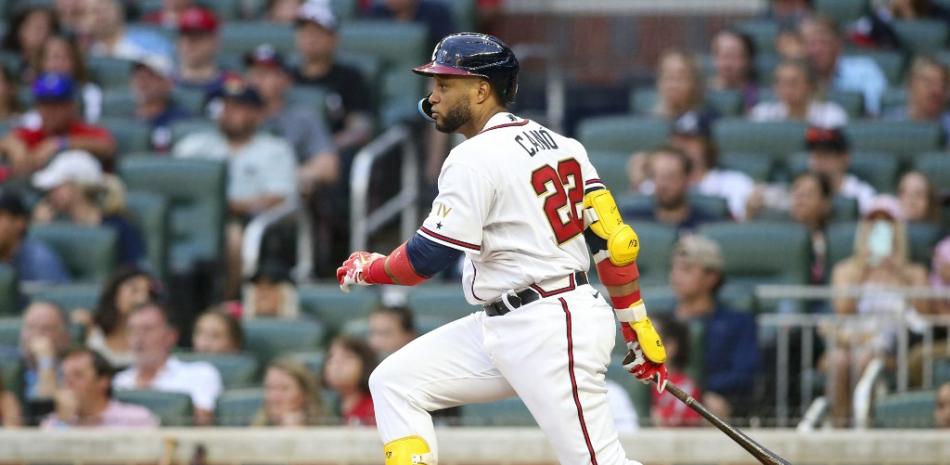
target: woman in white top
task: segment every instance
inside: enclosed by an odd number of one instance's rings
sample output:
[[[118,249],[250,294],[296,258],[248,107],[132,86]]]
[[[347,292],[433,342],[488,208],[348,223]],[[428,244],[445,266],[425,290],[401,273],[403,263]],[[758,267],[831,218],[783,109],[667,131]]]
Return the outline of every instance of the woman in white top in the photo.
[[[810,125],[824,128],[839,127],[847,124],[847,114],[839,105],[833,102],[823,102],[818,100],[816,95],[817,87],[817,81],[814,73],[805,61],[797,60],[788,60],[780,63],[775,69],[774,90],[778,100],[759,103],[751,109],[748,116],[750,120],[757,122],[790,121],[804,121]]]

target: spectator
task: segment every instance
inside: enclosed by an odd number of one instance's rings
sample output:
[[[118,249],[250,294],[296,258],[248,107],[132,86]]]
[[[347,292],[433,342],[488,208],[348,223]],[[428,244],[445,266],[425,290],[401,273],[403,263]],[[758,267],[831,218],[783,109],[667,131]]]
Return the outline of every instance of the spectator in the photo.
[[[243,241],[243,223],[257,214],[292,198],[297,194],[296,171],[296,158],[290,145],[283,139],[258,131],[262,121],[263,102],[258,92],[239,80],[231,79],[222,88],[220,94],[223,105],[218,123],[219,129],[215,131],[191,134],[174,146],[173,152],[176,157],[221,160],[228,162],[228,177],[227,196],[229,209],[233,220],[227,227],[227,247],[228,267],[226,295],[230,297],[238,293],[241,270],[241,245]]]
[[[293,73],[296,84],[318,86],[328,91],[326,113],[328,117],[328,124],[333,134],[335,146],[342,153],[352,155],[360,147],[369,141],[372,135],[372,113],[369,88],[363,75],[359,70],[336,60],[335,53],[338,42],[338,22],[331,9],[323,1],[311,0],[301,6],[298,13],[295,29],[296,50],[300,57],[300,63]]]
[[[17,79],[13,75],[8,67],[0,65],[0,123],[11,124],[9,123],[19,124],[23,111],[23,107],[19,99]]]
[[[610,379],[605,380],[607,396],[607,404],[612,416],[613,421],[615,428],[618,433],[633,433],[639,431],[639,417],[630,395],[621,384]],[[435,413],[446,411],[441,410]]]
[[[296,319],[299,315],[299,301],[295,285],[286,266],[272,261],[265,261],[251,278],[249,286],[245,288],[242,315],[242,319],[267,318]]]
[[[195,352],[202,353],[229,354],[239,353],[243,349],[244,333],[239,320],[227,313],[218,309],[212,309],[202,314],[195,322],[195,327],[192,337],[192,347]]]
[[[171,127],[173,123],[191,116],[188,111],[177,104],[172,98],[174,67],[171,61],[160,55],[146,55],[136,59],[131,75],[130,86],[136,103],[135,116],[139,121],[148,124],[151,130],[150,137],[150,143],[152,150],[163,153],[171,150]]]
[[[805,61],[782,61],[775,69],[774,91],[779,101],[758,103],[749,113],[749,119],[758,122],[781,121],[804,121],[810,125],[825,128],[839,127],[846,124],[848,118],[846,112],[836,103],[819,101],[816,94],[817,88],[816,76]]]
[[[738,221],[746,218],[746,202],[754,187],[754,181],[745,173],[718,167],[718,151],[711,130],[709,118],[699,118],[695,113],[687,113],[676,120],[672,125],[670,144],[686,153],[691,162],[689,185],[697,192],[704,195],[723,198],[727,200],[730,213]]]
[[[70,340],[66,318],[61,308],[54,303],[43,301],[34,301],[24,310],[23,323],[19,338],[19,347],[23,369],[22,382],[23,391],[20,396],[26,403],[26,418],[31,422],[51,410],[60,370],[61,357],[68,347]]]
[[[37,64],[38,68],[36,75],[47,73],[58,73],[69,77],[77,83],[82,103],[82,111],[83,117],[87,123],[95,123],[101,115],[103,93],[101,88],[96,84],[90,81],[82,54],[75,39],[61,34],[57,34],[49,37],[43,44]],[[39,120],[34,124],[39,125]]]
[[[809,153],[809,169],[827,176],[831,183],[833,194],[856,200],[862,213],[868,209],[871,201],[875,195],[875,191],[873,187],[848,172],[850,165],[850,157],[849,142],[843,132],[839,129],[828,129],[812,127],[806,131],[806,146]]]
[[[946,429],[950,428],[950,382],[943,382],[935,392],[935,398],[934,423],[936,428],[941,429]]]
[[[124,8],[119,0],[83,0],[83,11],[79,36],[81,41],[87,42],[88,52],[91,56],[100,56],[127,59],[132,59],[147,54],[158,54],[171,57],[174,52],[172,46],[163,36],[151,31],[130,29],[126,29]]]
[[[2,374],[0,372],[0,426],[7,428],[20,427],[23,421],[21,408],[19,402],[15,393],[6,390]]]
[[[185,9],[179,16],[178,28],[179,36],[177,44],[179,66],[175,80],[178,87],[199,90],[209,94],[219,92],[229,74],[219,68],[216,61],[219,46],[218,29],[218,21],[215,15],[209,10],[202,7],[195,6]]]
[[[950,289],[950,236],[947,236],[935,246],[932,262],[932,270],[929,279],[931,287],[938,289]],[[939,315],[950,315],[950,299],[942,299],[932,302],[932,313]]]
[[[712,43],[712,55],[715,74],[710,81],[708,86],[710,90],[731,90],[740,92],[743,98],[743,112],[747,111],[758,102],[758,87],[756,83],[756,70],[755,66],[756,52],[755,45],[751,37],[744,33],[730,29],[725,29],[718,32],[714,37]]]
[[[79,28],[79,24],[81,20],[82,12],[82,0],[54,0],[54,6],[55,12],[63,32],[70,34],[75,33]]]
[[[691,350],[689,328],[686,324],[664,315],[660,315],[653,320],[657,330],[662,333],[667,355],[669,375],[668,381],[674,383],[693,397],[698,399],[702,398],[699,384],[685,371],[688,367]],[[672,396],[662,394],[651,389],[652,418],[656,427],[667,427],[698,426],[702,420],[699,414]]]
[[[305,2],[302,0],[267,0],[266,9],[266,19],[271,22],[275,23],[292,25],[296,20],[298,12],[301,6]]]
[[[195,425],[212,425],[215,402],[222,389],[221,377],[213,366],[205,362],[183,362],[170,354],[178,341],[178,331],[174,328],[167,312],[162,306],[156,303],[147,303],[135,309],[128,319],[128,327],[130,342],[135,358],[134,364],[116,375],[112,385],[117,389],[152,389],[161,391],[182,392],[189,394],[195,411]]]
[[[936,189],[927,177],[921,171],[907,171],[899,180],[897,194],[903,215],[908,222],[924,222],[939,225],[941,221],[941,212]]]
[[[124,268],[113,273],[103,287],[94,314],[87,316],[79,315],[79,323],[87,327],[86,346],[104,357],[115,368],[124,368],[135,362],[129,338],[128,323],[129,316],[135,308],[160,297],[158,284],[148,272],[137,268]],[[75,322],[78,312],[74,310],[73,315]]]
[[[863,94],[866,110],[872,115],[878,115],[880,108],[880,98],[887,86],[886,78],[876,63],[870,58],[858,56],[842,56],[842,39],[837,25],[828,18],[805,18],[798,26],[805,43],[807,59],[816,73],[819,92],[823,93],[829,90],[856,91]]]
[[[34,209],[34,222],[39,224],[60,220],[87,226],[103,226],[113,229],[116,234],[116,258],[119,265],[136,266],[144,259],[145,251],[144,241],[139,231],[124,215],[124,188],[116,177],[104,174],[97,160],[87,152],[80,150],[69,150],[59,154],[43,169],[35,173],[32,180],[34,187],[47,193]]]
[[[408,307],[379,307],[369,314],[368,321],[368,332],[367,343],[381,360],[407,344],[417,337],[413,312]]]
[[[805,172],[797,176],[792,183],[791,192],[791,204],[790,213],[792,220],[804,226],[809,231],[811,248],[810,284],[818,285],[827,284],[827,238],[825,231],[832,213],[832,195],[830,181],[824,175],[813,172]]]
[[[43,243],[27,237],[27,232],[30,222],[30,212],[25,206],[20,196],[9,189],[4,189],[0,194],[0,262],[13,268],[20,282],[66,283],[71,279],[69,273],[58,255]]]
[[[428,33],[427,46],[432,48],[447,35],[458,32],[448,5],[436,0],[385,0],[374,4],[370,11],[369,16],[373,18],[388,19],[400,22],[407,22],[418,23],[426,26]]]
[[[147,409],[142,406],[120,402],[112,398],[112,388],[113,368],[104,357],[90,348],[73,349],[64,356],[62,364],[62,387],[57,391],[55,400],[56,408],[55,412],[44,419],[41,425],[43,429],[51,430],[78,427],[115,427],[128,428],[157,427],[160,421]]]
[[[766,19],[770,19],[786,26],[793,26],[799,23],[803,19],[812,14],[812,10],[811,0],[774,0],[769,2],[769,6],[765,14]]]
[[[188,9],[195,3],[191,0],[163,0],[161,9],[144,15],[143,22],[148,24],[161,26],[167,29],[174,30],[178,28],[180,18],[184,13]]]
[[[265,126],[288,141],[293,147],[300,167],[298,176],[303,190],[308,193],[314,185],[331,185],[336,183],[339,176],[339,159],[329,132],[321,117],[313,109],[299,105],[291,105],[286,100],[286,94],[293,82],[282,56],[270,44],[263,44],[245,56],[245,61],[249,83],[257,89],[264,102]]]
[[[718,116],[712,108],[705,106],[704,99],[704,87],[699,66],[694,55],[686,51],[673,49],[665,51],[660,57],[657,76],[656,88],[660,97],[652,111],[654,116],[673,121],[688,113],[695,113],[699,119],[713,120]]]
[[[317,388],[317,381],[304,364],[288,359],[280,359],[269,363],[264,379],[264,404],[255,417],[252,426],[297,427],[320,424],[322,417],[320,394]]]
[[[692,165],[689,157],[682,150],[672,147],[662,147],[653,151],[649,156],[647,171],[654,185],[653,202],[650,206],[629,208],[622,212],[623,216],[628,219],[654,221],[676,227],[680,234],[694,230],[704,223],[716,220],[703,211],[690,205],[687,195]]]
[[[927,344],[923,342],[914,345],[909,352],[908,359],[909,387],[923,387],[923,374],[925,364],[936,360],[950,358],[950,347],[948,330],[947,326],[935,325],[933,329],[931,344]],[[929,286],[936,291],[945,291],[950,290],[950,236],[947,236],[934,247],[929,278]],[[945,317],[950,314],[950,299],[935,299],[930,302],[929,309],[931,315],[938,317]]]
[[[904,44],[894,29],[894,22],[899,21],[911,21],[925,19],[933,19],[946,22],[950,27],[950,10],[932,0],[882,0],[869,7],[867,13],[856,21],[848,28],[847,35],[850,42],[858,47],[877,48],[895,48],[902,47],[909,50],[908,44]]]
[[[106,129],[82,122],[76,111],[76,106],[73,100],[75,84],[71,78],[61,74],[47,73],[38,77],[33,86],[33,92],[41,122],[37,127],[20,126],[12,131],[0,141],[0,150],[5,154],[15,176],[23,176],[31,174],[47,164],[55,154],[67,150],[84,150],[95,156],[102,163],[110,164],[116,150],[116,141]]]
[[[684,322],[698,321],[703,327],[704,343],[703,392],[702,401],[710,410],[722,417],[728,417],[732,414],[743,415],[742,410],[751,407],[749,400],[753,391],[755,379],[760,370],[760,358],[758,347],[756,322],[752,315],[737,312],[718,302],[717,293],[724,283],[723,260],[718,244],[700,235],[691,235],[680,239],[674,249],[670,277],[670,285],[676,298],[675,317]]]
[[[836,329],[835,337],[821,364],[829,377],[826,384],[827,398],[831,400],[833,422],[841,427],[846,423],[850,409],[852,386],[857,380],[851,378],[850,373],[860,373],[874,357],[886,357],[895,349],[896,331],[893,318],[904,318],[917,312],[926,313],[930,310],[926,300],[906,300],[903,296],[887,289],[895,287],[921,287],[927,285],[927,272],[923,267],[909,260],[906,225],[902,218],[899,202],[891,196],[875,197],[860,222],[855,237],[853,255],[834,266],[831,280],[833,288],[844,290],[861,286],[863,291],[860,298],[842,297],[833,300],[834,312],[839,315],[860,315],[866,318],[846,321]],[[892,318],[886,322],[880,318]]]
[[[806,54],[804,40],[798,30],[793,28],[781,29],[775,39],[775,49],[779,59],[783,61],[792,60],[806,60]]]
[[[946,66],[931,58],[919,57],[913,60],[907,85],[908,102],[904,107],[895,109],[885,114],[885,119],[896,121],[911,121],[932,122],[941,126],[945,142],[950,143],[950,110],[946,110],[946,103],[950,97],[950,74]]]
[[[22,80],[24,71],[34,68],[33,64],[47,38],[59,32],[59,23],[53,10],[42,6],[28,6],[21,9],[13,16],[2,42],[2,49],[16,56],[20,60],[16,71]]]
[[[345,425],[375,425],[375,417],[371,395],[369,389],[369,377],[377,363],[376,356],[368,345],[360,340],[344,336],[340,336],[333,340],[329,348],[323,371],[323,380],[327,388],[337,393],[339,397],[338,414]]]

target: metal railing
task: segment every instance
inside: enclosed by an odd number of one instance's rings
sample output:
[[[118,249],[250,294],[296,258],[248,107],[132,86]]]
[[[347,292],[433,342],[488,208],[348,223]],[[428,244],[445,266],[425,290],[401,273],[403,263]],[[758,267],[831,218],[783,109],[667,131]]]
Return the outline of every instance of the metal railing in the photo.
[[[543,60],[545,65],[545,83],[546,123],[550,129],[559,132],[563,131],[564,116],[565,112],[566,88],[564,72],[556,49],[549,44],[535,44],[526,43],[513,46],[514,52],[521,62],[536,59]]]
[[[394,217],[401,216],[401,225],[400,230],[402,237],[407,238],[417,229],[419,219],[417,201],[419,195],[418,178],[419,166],[418,151],[409,128],[403,124],[391,128],[368,144],[358,152],[354,159],[350,177],[351,195],[350,213],[351,225],[350,250],[365,250],[370,236]],[[389,199],[373,211],[369,213],[369,192],[372,169],[377,162],[395,153],[402,153],[400,173],[401,186],[397,195]]]
[[[296,257],[296,264],[292,272],[298,283],[309,279],[313,268],[312,239],[312,220],[306,208],[302,208],[301,202],[297,197],[293,197],[284,202],[256,215],[245,227],[243,239],[241,246],[242,266],[242,276],[249,277],[256,271],[260,260],[261,248],[267,229],[275,225],[291,219],[296,222],[297,230],[297,240],[295,245]]]

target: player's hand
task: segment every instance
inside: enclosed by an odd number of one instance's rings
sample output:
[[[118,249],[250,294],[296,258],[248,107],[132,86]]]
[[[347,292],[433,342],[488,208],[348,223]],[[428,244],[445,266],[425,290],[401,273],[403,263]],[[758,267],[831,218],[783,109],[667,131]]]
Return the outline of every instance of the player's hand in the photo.
[[[657,390],[660,394],[664,391],[668,376],[665,365],[666,355],[665,350],[658,334],[649,319],[648,318],[635,322],[621,324],[621,329],[629,351],[623,362],[624,368],[642,382],[648,383],[655,378]]]
[[[371,253],[363,251],[359,251],[351,254],[347,260],[337,270],[337,279],[343,292],[349,292],[349,285],[358,285],[365,286],[370,284],[365,281],[364,272],[373,261],[385,258],[384,255],[377,253]]]

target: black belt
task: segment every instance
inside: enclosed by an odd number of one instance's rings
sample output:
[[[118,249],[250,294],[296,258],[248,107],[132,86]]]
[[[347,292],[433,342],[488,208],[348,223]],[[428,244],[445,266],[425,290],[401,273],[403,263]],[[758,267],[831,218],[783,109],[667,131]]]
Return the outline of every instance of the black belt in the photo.
[[[494,302],[483,306],[487,316],[500,316],[529,303],[536,301],[544,297],[548,297],[573,290],[577,287],[589,283],[585,272],[579,271],[568,276],[570,282],[566,287],[550,291],[546,291],[534,284],[512,295],[506,293],[502,295],[500,299]],[[505,301],[507,298],[507,306]]]

